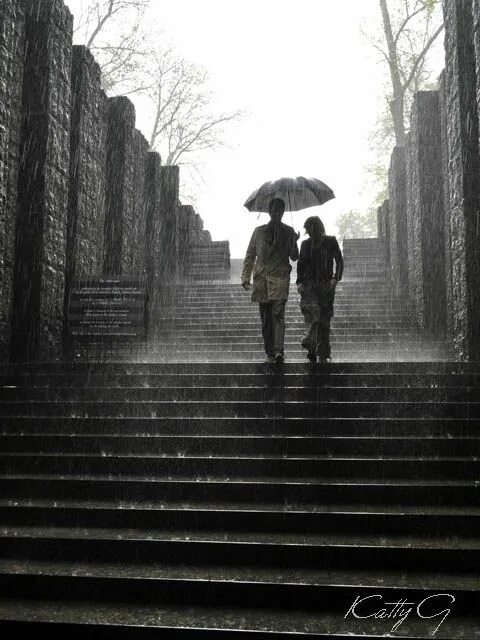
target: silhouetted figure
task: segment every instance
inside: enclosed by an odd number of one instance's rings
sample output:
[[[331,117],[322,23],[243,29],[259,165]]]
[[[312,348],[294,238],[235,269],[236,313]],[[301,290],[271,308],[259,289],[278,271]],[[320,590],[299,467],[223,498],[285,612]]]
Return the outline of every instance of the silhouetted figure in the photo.
[[[327,361],[331,358],[330,335],[330,322],[333,315],[333,306],[336,286],[342,277],[344,264],[342,255],[336,237],[325,235],[325,228],[319,217],[313,216],[307,219],[304,224],[305,229],[310,238],[302,242],[297,267],[297,287],[301,297],[300,307],[305,320],[306,330],[305,336],[302,341],[302,346],[308,350],[307,358],[312,362],[316,362],[318,356],[320,361]],[[335,260],[335,273],[332,269]]]
[[[299,236],[293,228],[281,222],[285,209],[285,202],[279,198],[273,198],[269,205],[270,222],[255,229],[252,235],[245,257],[241,279],[243,287],[248,290],[250,286],[250,278],[253,270],[253,282],[252,301],[259,304],[265,350],[268,362],[282,363],[284,359],[284,343],[285,323],[284,318],[285,304],[288,297],[289,290],[291,266],[289,260],[298,260],[298,254],[297,241]]]

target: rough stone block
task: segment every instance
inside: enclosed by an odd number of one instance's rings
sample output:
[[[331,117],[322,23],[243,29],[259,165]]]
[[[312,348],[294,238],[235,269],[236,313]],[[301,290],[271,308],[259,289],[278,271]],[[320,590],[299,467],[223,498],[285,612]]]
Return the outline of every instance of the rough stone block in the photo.
[[[74,46],[73,50],[72,67],[72,103],[68,231],[67,268],[67,279],[76,276],[101,274],[103,266],[105,211],[106,161],[107,112],[107,99],[101,87],[101,76],[100,69],[89,50],[82,46]]]
[[[422,91],[415,95],[412,107],[411,124],[407,148],[407,209],[409,269],[409,291],[418,325],[438,335],[444,335],[446,326],[445,241],[444,229],[443,174],[439,96],[437,91]]]
[[[146,272],[146,182],[147,157],[149,146],[144,136],[136,129],[133,136],[133,152],[132,156],[133,168],[132,200],[126,213],[124,225],[123,250],[124,257],[123,262],[123,270],[125,274],[142,275]]]
[[[24,0],[26,44],[25,48],[20,162],[18,181],[18,211],[16,224],[13,313],[11,359],[18,360],[54,359],[61,357],[62,351],[66,240],[69,177],[72,33],[72,17],[61,0],[44,0],[35,3]]]
[[[378,209],[377,214],[377,228],[378,238],[382,240],[385,244],[385,251],[387,270],[390,271],[390,232],[389,209],[389,201],[386,199]]]
[[[192,245],[194,241],[194,230],[195,212],[193,206],[189,205],[179,205],[177,214],[178,224],[178,231],[177,235],[178,239],[177,245],[178,267],[178,275],[182,276],[188,263]]]
[[[162,224],[161,237],[161,243],[164,248],[163,259],[163,272],[165,275],[165,281],[168,285],[175,280],[178,262],[177,253],[177,209],[179,205],[179,168],[176,166],[162,166],[160,173],[161,194],[160,215]]]
[[[2,0],[0,7],[0,361],[6,361],[9,356],[12,316],[14,255],[18,171],[19,163],[23,69],[24,51],[24,14],[21,0]]]
[[[447,133],[447,116],[446,101],[445,70],[440,74],[439,83],[440,126],[441,130],[442,165],[443,185],[444,219],[444,234],[445,244],[444,248],[445,260],[445,286],[446,308],[446,337],[453,342],[454,338],[453,327],[453,287],[452,274],[451,251],[450,189],[449,162],[449,151]]]
[[[389,172],[390,250],[391,279],[398,290],[407,286],[408,272],[407,220],[406,203],[406,164],[404,147],[395,147],[392,154]]]
[[[111,275],[128,273],[129,257],[125,249],[124,238],[126,237],[124,231],[128,224],[132,222],[134,191],[134,140],[135,110],[133,104],[125,97],[117,97],[108,99],[108,117],[107,140],[106,202],[104,248],[104,272]]]
[[[147,292],[149,299],[151,309],[157,309],[162,283],[162,270],[163,252],[161,243],[162,233],[162,222],[160,217],[161,203],[161,184],[160,180],[161,168],[161,159],[159,154],[154,152],[147,153],[146,166],[145,193],[146,229],[146,258]]]
[[[480,235],[479,204],[480,186],[479,182],[480,168],[476,69],[480,55],[475,53],[473,11],[478,32],[479,16],[478,2],[470,0],[444,0],[445,42],[446,56],[445,83],[446,135],[448,148],[449,198],[447,218],[449,223],[452,293],[452,319],[454,343],[458,356],[463,359],[480,359]]]

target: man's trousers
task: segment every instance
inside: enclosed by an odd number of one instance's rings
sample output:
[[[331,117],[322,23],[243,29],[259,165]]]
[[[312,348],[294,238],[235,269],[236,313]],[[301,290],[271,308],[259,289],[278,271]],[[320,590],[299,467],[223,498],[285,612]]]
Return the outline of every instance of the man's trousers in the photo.
[[[264,341],[265,349],[267,356],[273,357],[279,354],[284,355],[285,314],[285,308],[286,300],[279,300],[266,303],[259,303],[260,314],[262,323],[262,333]]]

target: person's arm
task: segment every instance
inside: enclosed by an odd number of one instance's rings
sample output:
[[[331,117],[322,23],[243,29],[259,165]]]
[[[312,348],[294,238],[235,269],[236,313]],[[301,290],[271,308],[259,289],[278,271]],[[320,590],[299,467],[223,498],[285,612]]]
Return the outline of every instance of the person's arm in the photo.
[[[302,242],[298,260],[297,265],[297,278],[296,282],[297,286],[304,284],[306,265],[307,257],[306,241]]]
[[[256,231],[255,229],[252,235],[248,246],[243,264],[243,268],[241,276],[241,282],[242,286],[246,289],[248,288],[256,257]]]
[[[342,253],[338,244],[338,241],[334,237],[334,249],[333,256],[335,261],[336,267],[334,277],[338,282],[342,279],[344,267],[344,263]]]
[[[300,234],[295,232],[292,228],[292,241],[290,249],[290,253],[289,257],[292,261],[296,261],[299,257],[299,253],[298,246],[297,242],[300,236]]]

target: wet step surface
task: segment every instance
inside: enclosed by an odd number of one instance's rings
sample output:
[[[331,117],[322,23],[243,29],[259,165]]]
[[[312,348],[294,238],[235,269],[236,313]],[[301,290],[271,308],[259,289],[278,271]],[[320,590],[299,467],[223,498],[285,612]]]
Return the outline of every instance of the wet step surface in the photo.
[[[4,366],[0,372],[0,629],[6,637],[43,630],[51,636],[222,638],[377,638],[384,637],[469,639],[480,638],[480,363],[451,363],[444,343],[414,330],[404,295],[392,295],[386,280],[358,278],[339,286],[332,336],[335,363],[311,366],[300,346],[302,323],[295,291],[287,308],[287,364],[279,366],[264,365],[257,310],[235,281],[202,282],[205,266],[199,259],[191,271],[192,282],[176,286],[173,306],[166,310],[154,341],[138,349],[89,352],[90,361]],[[392,632],[398,618],[356,618],[348,612],[357,597],[370,597],[364,602],[413,602],[412,613]],[[382,261],[379,243],[355,242],[348,250],[359,272],[374,254]],[[452,610],[433,636],[442,616],[421,619],[414,608],[422,601],[432,604],[429,614]],[[449,602],[437,600],[439,593],[450,594]]]

